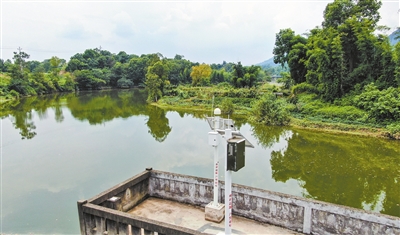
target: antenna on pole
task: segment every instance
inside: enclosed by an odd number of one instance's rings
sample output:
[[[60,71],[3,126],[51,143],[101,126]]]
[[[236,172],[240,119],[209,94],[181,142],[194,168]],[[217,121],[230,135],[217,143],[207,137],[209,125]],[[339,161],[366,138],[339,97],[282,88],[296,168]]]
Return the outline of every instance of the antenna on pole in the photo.
[[[214,96],[213,94],[212,101],[212,108],[211,113],[212,115],[210,116],[213,116],[214,107],[213,109],[214,105]]]

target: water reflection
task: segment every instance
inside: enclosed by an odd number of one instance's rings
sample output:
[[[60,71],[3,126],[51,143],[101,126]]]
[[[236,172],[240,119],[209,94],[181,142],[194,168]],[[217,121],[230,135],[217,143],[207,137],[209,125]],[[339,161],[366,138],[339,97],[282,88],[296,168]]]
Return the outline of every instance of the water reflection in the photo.
[[[306,191],[303,196],[323,201],[376,211],[386,214],[400,216],[399,199],[400,192],[399,177],[400,153],[396,142],[370,138],[327,134],[298,130],[288,140],[288,147],[283,151],[272,151],[271,158],[272,178],[283,183],[290,179],[296,179]],[[276,139],[278,135],[273,133],[264,138],[260,138],[261,143],[267,140],[267,146]]]
[[[205,158],[203,146],[208,146],[206,142],[208,126],[204,120],[204,127],[199,127],[200,119],[204,119],[206,112],[170,111],[146,104],[147,93],[143,90],[134,89],[121,91],[113,90],[107,91],[58,94],[40,97],[31,97],[4,104],[0,109],[1,118],[9,117],[14,128],[18,130],[22,139],[32,139],[21,148],[13,149],[10,141],[8,151],[20,151],[19,158],[14,156],[16,162],[25,161],[25,156],[30,156],[37,164],[38,169],[50,160],[38,161],[32,151],[42,143],[49,151],[37,150],[37,156],[51,156],[52,160],[63,161],[60,165],[65,166],[68,161],[71,169],[76,168],[77,161],[95,162],[89,157],[103,159],[105,166],[114,164],[113,159],[126,156],[126,162],[130,161],[131,153],[135,152],[136,156],[146,156],[148,165],[164,167],[180,173],[193,174],[200,164],[205,168],[212,163],[212,158]],[[399,142],[370,138],[322,133],[287,128],[253,125],[245,136],[253,137],[258,144],[255,149],[257,156],[245,160],[252,166],[242,170],[252,176],[243,176],[245,181],[263,177],[276,184],[276,191],[282,190],[283,183],[296,180],[303,189],[303,196],[323,201],[376,211],[386,214],[400,216],[399,198],[400,192],[399,178],[400,152]],[[41,124],[40,120],[48,119],[52,116],[57,124],[64,122],[65,139],[55,138],[33,138],[42,134],[39,129],[49,126],[47,120]],[[96,174],[96,168],[85,167],[80,163],[82,167],[80,175],[88,177]],[[21,175],[29,171],[32,164],[27,164],[24,169],[19,166],[12,170]],[[234,117],[236,127],[247,126],[245,117]],[[271,173],[260,167],[261,158],[270,164],[265,166],[272,169]],[[101,127],[106,123],[111,123],[104,132],[89,126]],[[37,182],[45,182],[49,171]],[[131,172],[131,164],[122,164],[127,166],[126,172]],[[60,173],[59,169],[51,168],[55,175]],[[64,174],[63,179],[69,179],[69,171]],[[153,139],[164,145],[153,145]],[[112,146],[118,146],[103,149],[97,146]],[[79,125],[70,119],[80,120]],[[92,146],[88,139],[98,144]],[[48,128],[49,133],[55,129]],[[70,143],[68,146],[59,143]],[[56,182],[64,186],[68,184]],[[101,158],[104,153],[107,157]],[[73,155],[77,158],[72,161]],[[51,149],[52,144],[56,150]]]
[[[258,144],[264,147],[265,148],[270,148],[275,144],[279,142],[281,137],[283,137],[286,139],[290,136],[291,132],[288,128],[284,127],[271,126],[259,125],[253,125],[251,129],[252,133],[253,136],[258,140]]]
[[[32,112],[34,109],[41,120],[47,118],[47,110],[51,107],[54,111],[56,122],[60,123],[64,120],[64,116],[62,106],[67,106],[74,118],[83,121],[87,121],[92,125],[103,124],[117,118],[127,118],[133,116],[143,115],[148,116],[146,123],[149,129],[149,132],[154,139],[160,142],[164,141],[172,129],[169,125],[169,121],[164,110],[153,106],[146,105],[147,94],[144,90],[135,89],[131,90],[121,91],[116,90],[93,92],[87,92],[63,94],[56,94],[44,96],[29,97],[11,102],[2,107],[1,112],[1,118],[9,116],[15,128],[19,130],[22,139],[30,139],[36,136],[36,127],[32,120]],[[184,116],[184,111],[181,116]]]
[[[88,121],[91,125],[102,124],[108,121],[110,121],[116,118],[127,118],[134,115],[146,115],[146,101],[147,96],[144,90],[135,89],[131,90],[125,91],[110,90],[112,91],[89,92],[81,93],[78,95],[68,97],[67,102],[67,106],[70,110],[72,115],[77,119],[83,121]]]
[[[147,106],[147,113],[149,117],[148,118],[146,124],[148,126],[149,130],[148,132],[159,142],[163,142],[171,131],[172,129],[169,125],[169,121],[167,117],[166,118],[166,113],[163,109],[153,106]]]

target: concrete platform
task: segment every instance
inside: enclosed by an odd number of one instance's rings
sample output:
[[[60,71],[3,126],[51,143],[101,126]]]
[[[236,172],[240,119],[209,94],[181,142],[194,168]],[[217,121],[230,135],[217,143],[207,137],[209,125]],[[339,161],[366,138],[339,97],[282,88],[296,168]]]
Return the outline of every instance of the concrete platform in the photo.
[[[132,209],[128,213],[171,224],[211,234],[224,233],[224,220],[220,223],[211,222],[204,219],[204,208],[194,206],[157,198],[150,197],[143,202]],[[290,230],[267,224],[260,223],[252,220],[237,216],[233,216],[232,227],[232,233],[240,235],[245,234],[301,234]]]

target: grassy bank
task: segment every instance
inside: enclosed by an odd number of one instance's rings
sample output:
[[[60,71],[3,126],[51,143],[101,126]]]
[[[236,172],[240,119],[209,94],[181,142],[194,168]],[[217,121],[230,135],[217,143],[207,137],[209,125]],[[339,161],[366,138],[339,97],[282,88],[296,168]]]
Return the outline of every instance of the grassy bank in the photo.
[[[337,102],[333,104],[324,102],[318,98],[315,94],[306,94],[294,95],[278,98],[287,100],[290,113],[290,121],[289,126],[326,132],[368,136],[375,137],[396,139],[400,139],[400,133],[391,130],[387,128],[388,123],[381,123],[371,122],[368,118],[367,112],[349,104],[348,97],[342,101]],[[265,84],[257,88],[245,89],[235,89],[228,86],[202,87],[180,87],[170,90],[169,93],[157,102],[152,104],[161,108],[171,110],[191,110],[211,112],[213,108],[217,107],[221,108],[222,112],[238,115],[248,117],[252,115],[252,104],[268,93],[282,92],[278,87],[274,85]],[[284,94],[289,95],[288,93],[283,92]]]

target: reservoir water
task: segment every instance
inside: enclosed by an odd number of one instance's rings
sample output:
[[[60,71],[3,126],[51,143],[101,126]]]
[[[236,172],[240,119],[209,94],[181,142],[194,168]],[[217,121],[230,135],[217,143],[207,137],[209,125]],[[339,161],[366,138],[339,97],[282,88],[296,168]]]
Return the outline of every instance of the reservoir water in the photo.
[[[1,106],[1,225],[3,233],[78,234],[79,228],[76,202],[81,199],[87,199],[150,167],[154,169],[209,178],[213,178],[213,149],[207,142],[210,129],[205,117],[211,113],[187,111],[168,111],[146,104],[146,94],[142,89],[74,93],[26,98]],[[400,217],[400,142],[396,141],[348,135],[342,135],[281,127],[251,126],[243,118],[232,116],[239,130],[256,148],[246,148],[246,162],[244,168],[233,174],[233,182],[255,187],[353,207]],[[220,179],[223,180],[223,152],[221,147],[220,156]]]

